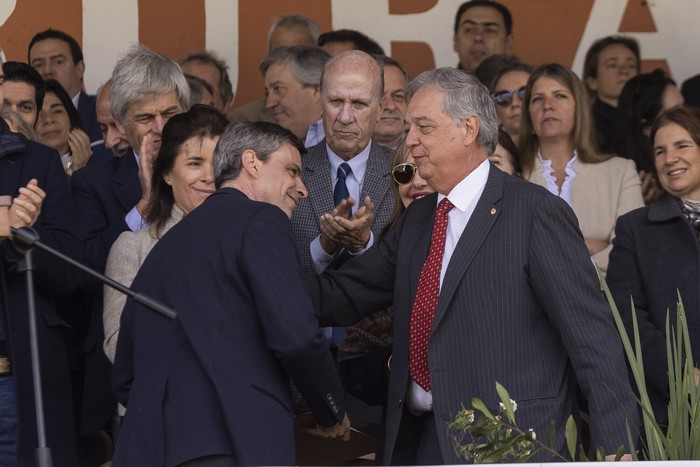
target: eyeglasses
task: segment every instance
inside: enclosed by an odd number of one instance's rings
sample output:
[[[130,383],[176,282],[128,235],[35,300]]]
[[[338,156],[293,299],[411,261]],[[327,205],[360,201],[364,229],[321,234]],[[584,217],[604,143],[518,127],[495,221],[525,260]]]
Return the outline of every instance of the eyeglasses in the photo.
[[[500,91],[490,96],[494,102],[494,103],[500,106],[507,106],[511,104],[515,95],[522,101],[524,98],[525,92],[525,88],[524,86],[514,91]]]
[[[392,173],[393,178],[397,184],[402,185],[410,183],[413,179],[417,170],[415,164],[411,163],[403,163],[399,164],[393,168]]]

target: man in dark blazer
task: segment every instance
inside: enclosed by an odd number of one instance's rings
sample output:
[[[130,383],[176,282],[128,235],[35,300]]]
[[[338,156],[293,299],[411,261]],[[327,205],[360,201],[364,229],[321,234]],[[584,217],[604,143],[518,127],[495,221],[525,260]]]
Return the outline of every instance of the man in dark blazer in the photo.
[[[607,304],[602,299],[598,280],[573,214],[565,203],[536,186],[504,174],[487,161],[497,142],[498,121],[487,89],[472,76],[450,67],[424,72],[409,85],[410,100],[407,115],[410,128],[406,139],[420,174],[438,193],[413,202],[393,231],[366,252],[336,270],[305,278],[323,325],[350,324],[367,313],[394,303],[394,325],[384,463],[458,463],[448,425],[462,406],[469,407],[473,397],[480,397],[491,410],[499,411],[495,382],[503,383],[519,406],[515,415],[520,427],[533,428],[539,437],[545,436],[550,420],[557,425],[555,450],[565,453],[564,429],[568,416],[578,414],[575,391],[577,383],[590,404],[590,424],[593,441],[610,455],[627,442],[627,421],[633,432],[637,426],[636,410],[627,379],[621,345]],[[418,312],[433,304],[424,327],[418,326]],[[440,229],[430,227],[437,218]]]
[[[74,173],[71,179],[73,194],[80,216],[80,236],[85,246],[90,266],[103,273],[110,249],[117,237],[126,230],[138,230],[144,226],[141,215],[147,203],[150,190],[151,162],[159,148],[162,129],[168,118],[185,110],[189,99],[189,88],[178,64],[162,55],[142,47],[135,47],[117,62],[112,76],[109,99],[115,119],[131,147],[124,155],[88,165]],[[111,366],[102,349],[104,338],[102,315],[102,285],[95,283],[93,288],[92,313],[89,323],[83,323],[85,338],[83,350],[86,354],[83,409],[81,426],[83,434],[89,437],[96,436],[111,416],[116,405],[110,387],[109,377]]]
[[[359,51],[348,51],[326,62],[321,80],[321,105],[325,139],[309,149],[303,160],[303,179],[309,190],[309,197],[301,202],[292,219],[292,223],[302,257],[305,272],[320,271],[346,249],[356,253],[367,247],[390,217],[394,204],[394,198],[390,188],[392,150],[378,145],[372,138],[381,108],[383,89],[382,67],[369,55]],[[349,194],[355,204],[344,203],[338,207],[345,217],[349,208],[354,217],[337,223],[321,217],[337,208],[334,198],[339,167],[344,162],[350,165],[351,171],[347,176],[346,182]],[[332,223],[331,229],[322,230],[320,222]],[[346,237],[327,235],[340,229]]]
[[[131,287],[177,310],[177,318],[170,321],[128,300],[123,313],[115,361],[114,381],[120,401],[127,409],[114,461],[115,466],[192,465],[291,465],[295,462],[292,407],[288,378],[292,378],[306,399],[317,421],[316,435],[349,438],[349,423],[345,413],[343,392],[326,343],[302,284],[301,268],[289,219],[298,202],[308,194],[301,178],[302,143],[289,131],[268,122],[234,123],[220,138],[214,156],[214,176],[218,191],[176,225],[154,246]]]
[[[36,34],[31,40],[28,47],[28,63],[38,71],[45,80],[54,79],[58,81],[72,99],[74,104],[80,115],[83,126],[91,142],[99,142],[102,138],[95,111],[95,96],[87,94],[84,90],[83,76],[85,71],[85,64],[82,51],[77,41],[71,36],[62,31],[53,29],[48,29]]]
[[[0,374],[1,399],[0,420],[1,444],[0,465],[36,466],[36,449],[38,444],[30,345],[29,321],[25,275],[17,269],[23,257],[6,238],[0,238],[0,351],[2,363]],[[64,336],[70,324],[67,316],[59,314],[56,303],[75,291],[81,283],[81,276],[78,271],[62,261],[38,250],[34,255],[35,300],[37,313],[37,326],[47,444],[52,450],[54,466],[77,466],[71,394],[71,380]],[[10,199],[25,196],[30,184],[46,192],[39,211],[31,211],[32,219],[22,224],[32,226],[44,243],[77,260],[83,260],[83,250],[77,235],[77,215],[59,156],[54,150],[12,134],[4,121],[0,118],[0,198]],[[0,215],[8,216],[7,208],[0,206]]]

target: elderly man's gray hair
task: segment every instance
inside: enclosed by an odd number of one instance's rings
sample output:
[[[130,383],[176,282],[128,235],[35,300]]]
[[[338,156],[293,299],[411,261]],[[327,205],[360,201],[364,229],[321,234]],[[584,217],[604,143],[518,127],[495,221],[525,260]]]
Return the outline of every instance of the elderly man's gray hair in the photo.
[[[113,114],[119,123],[126,126],[126,114],[131,103],[151,99],[157,95],[175,92],[183,111],[187,111],[190,99],[190,90],[187,82],[178,64],[174,61],[161,54],[142,46],[134,46],[116,63],[111,79],[112,83],[109,96],[110,106]]]
[[[326,51],[317,46],[301,45],[283,46],[270,53],[260,64],[260,70],[263,76],[264,76],[272,65],[280,63],[285,63],[289,65],[291,73],[295,80],[303,86],[319,87],[324,66],[331,57]]]
[[[444,94],[442,105],[445,112],[458,124],[464,119],[474,116],[478,118],[480,125],[477,140],[478,145],[487,149],[489,154],[493,153],[497,144],[499,123],[494,104],[486,87],[472,74],[450,67],[445,67],[423,72],[410,82],[406,92],[410,97],[423,88],[432,88]]]

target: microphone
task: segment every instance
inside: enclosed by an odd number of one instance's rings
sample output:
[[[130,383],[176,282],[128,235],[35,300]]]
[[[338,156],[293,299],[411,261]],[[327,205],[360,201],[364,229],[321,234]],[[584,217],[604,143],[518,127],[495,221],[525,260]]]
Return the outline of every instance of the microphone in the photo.
[[[29,227],[23,227],[19,228],[9,227],[12,234],[12,242],[14,247],[23,252],[32,249],[37,241],[39,241],[39,235],[33,228]]]

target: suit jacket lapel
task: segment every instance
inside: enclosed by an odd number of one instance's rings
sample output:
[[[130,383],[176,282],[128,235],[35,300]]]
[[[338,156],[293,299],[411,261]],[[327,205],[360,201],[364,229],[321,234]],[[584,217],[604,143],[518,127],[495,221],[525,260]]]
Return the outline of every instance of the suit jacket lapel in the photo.
[[[444,315],[463,277],[475,256],[481,247],[488,234],[500,215],[500,207],[497,202],[502,198],[505,174],[491,164],[487,182],[483,192],[472,215],[459,240],[448,265],[441,289],[437,308],[433,323],[433,331]]]
[[[369,196],[376,205],[383,199],[389,189],[390,183],[389,176],[390,172],[391,158],[382,152],[375,141],[372,140],[366,169],[362,188],[361,199],[356,201],[361,205],[365,197]]]
[[[114,186],[113,191],[115,196],[124,209],[124,212],[128,212],[135,206],[142,194],[138,172],[138,166],[132,149],[121,157],[115,159],[116,168],[112,178]]]
[[[311,203],[312,210],[317,217],[334,209],[332,185],[331,176],[330,172],[331,168],[326,151],[325,140],[309,149],[308,154],[304,157],[303,164],[305,172],[304,182],[309,192],[314,194],[314,196],[310,196],[305,200]]]

